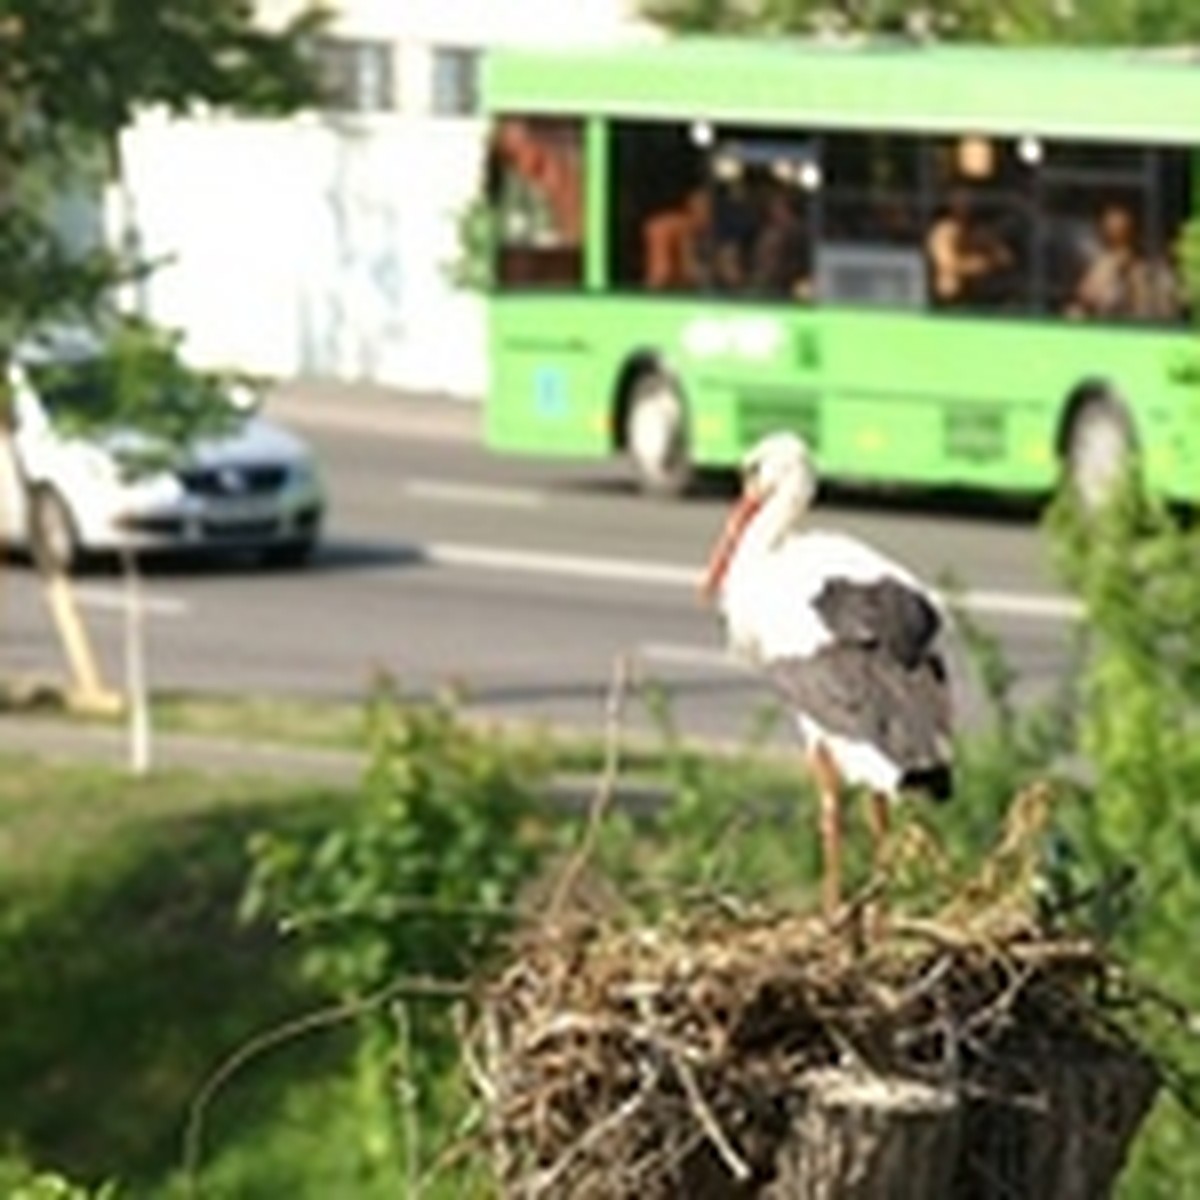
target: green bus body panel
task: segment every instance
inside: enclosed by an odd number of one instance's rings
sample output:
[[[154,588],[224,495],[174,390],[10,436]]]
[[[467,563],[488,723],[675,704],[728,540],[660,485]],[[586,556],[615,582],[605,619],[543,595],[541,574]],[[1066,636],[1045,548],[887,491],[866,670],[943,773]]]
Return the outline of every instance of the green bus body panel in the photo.
[[[895,43],[866,47],[821,45],[790,40],[695,38],[665,43],[556,49],[552,54],[530,50],[501,50],[484,62],[483,97],[488,110],[791,123],[869,129],[987,132],[1193,144],[1200,124],[1200,62],[1185,52],[1114,49],[1015,49]]]
[[[484,429],[491,448],[601,459],[614,453],[620,383],[637,363],[658,362],[677,378],[687,400],[693,457],[700,465],[729,466],[762,432],[791,427],[811,440],[825,471],[835,477],[1034,491],[1052,487],[1058,472],[1057,443],[1072,395],[1090,383],[1106,386],[1126,400],[1147,453],[1144,465],[1152,488],[1182,499],[1200,497],[1200,342],[1193,333],[856,310],[707,303],[632,297],[501,295],[492,304],[493,375]]]
[[[484,104],[488,111],[584,117],[589,161],[586,292],[499,291],[490,298],[491,374],[485,424],[488,445],[497,450],[607,458],[618,447],[621,386],[637,364],[660,362],[678,378],[687,401],[692,455],[700,465],[730,466],[759,433],[792,427],[815,444],[824,470],[835,477],[1009,490],[1046,490],[1058,476],[1060,440],[1073,396],[1092,384],[1122,396],[1132,417],[1150,486],[1175,498],[1200,500],[1200,340],[1192,330],[990,315],[975,317],[872,308],[856,309],[603,292],[608,230],[608,121],[623,118],[930,133],[992,133],[1195,146],[1200,135],[1200,60],[1183,52],[925,46],[905,43],[840,47],[781,40],[696,38],[652,43],[491,52],[484,63]]]

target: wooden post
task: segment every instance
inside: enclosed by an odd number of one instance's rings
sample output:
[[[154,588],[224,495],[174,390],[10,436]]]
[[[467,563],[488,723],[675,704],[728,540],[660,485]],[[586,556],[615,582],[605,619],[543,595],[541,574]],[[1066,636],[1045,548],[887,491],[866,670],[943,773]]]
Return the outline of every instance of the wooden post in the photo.
[[[61,569],[52,568],[43,572],[43,587],[67,661],[71,682],[68,692],[68,705],[81,712],[109,715],[120,712],[122,705],[120,696],[104,685],[96,656],[69,579]]]
[[[1151,1063],[1133,1051],[1081,1055],[1064,1052],[1002,1063],[993,1074],[977,1073],[975,1093],[966,1107],[952,1200],[999,1200],[1018,1195],[1024,1200],[1100,1200],[1111,1195],[1132,1141],[1157,1094],[1160,1077]]]
[[[809,1073],[804,1080],[806,1094],[801,1113],[777,1156],[777,1178],[758,1193],[763,1200],[946,1200],[953,1178],[960,1120],[960,1105],[955,1092],[904,1079],[875,1077],[844,1070],[831,1069]]]
[[[994,1077],[970,1073],[961,1088],[933,1086],[909,1079],[875,1077],[847,1069],[828,1068],[803,1074],[788,1105],[795,1113],[775,1155],[773,1180],[750,1185],[734,1180],[703,1147],[677,1200],[1012,1200],[1103,1200],[1111,1195],[1133,1138],[1157,1094],[1158,1076],[1150,1062],[1132,1051],[1084,1057],[1041,1058],[1021,1064],[1008,1059]]]

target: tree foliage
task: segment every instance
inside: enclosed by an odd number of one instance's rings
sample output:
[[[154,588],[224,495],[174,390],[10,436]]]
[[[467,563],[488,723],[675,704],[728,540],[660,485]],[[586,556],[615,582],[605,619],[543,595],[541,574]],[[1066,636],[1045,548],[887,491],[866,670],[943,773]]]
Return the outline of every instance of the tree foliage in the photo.
[[[218,437],[232,432],[258,400],[256,380],[233,372],[201,371],[186,364],[180,353],[181,336],[132,317],[111,323],[94,356],[83,361],[68,358],[60,362],[51,361],[37,369],[37,386],[47,400],[76,398],[84,402],[56,405],[55,424],[63,434],[87,437],[112,437],[111,446],[127,478],[149,475],[178,464],[198,438]]]
[[[930,0],[920,5],[902,0],[644,0],[643,11],[647,17],[679,32],[852,33],[928,35],[950,40],[1019,42],[1114,43],[1142,44],[1186,41],[1200,36],[1200,11],[1187,0]]]
[[[104,303],[112,288],[145,266],[122,261],[103,247],[67,245],[52,215],[54,200],[73,188],[100,188],[106,175],[116,172],[118,138],[141,106],[160,105],[181,113],[198,104],[237,111],[276,113],[293,110],[315,98],[315,80],[307,52],[308,40],[326,17],[313,9],[278,32],[258,27],[249,0],[0,0],[0,352],[26,330],[55,315],[88,316]]]
[[[62,144],[62,136],[82,132],[111,138],[129,124],[139,106],[159,103],[179,113],[198,103],[238,111],[287,112],[315,99],[314,79],[305,49],[307,40],[325,18],[319,10],[308,10],[280,31],[267,31],[256,24],[250,0],[0,0],[0,23],[8,27],[11,55],[7,86],[38,115],[36,134]]]

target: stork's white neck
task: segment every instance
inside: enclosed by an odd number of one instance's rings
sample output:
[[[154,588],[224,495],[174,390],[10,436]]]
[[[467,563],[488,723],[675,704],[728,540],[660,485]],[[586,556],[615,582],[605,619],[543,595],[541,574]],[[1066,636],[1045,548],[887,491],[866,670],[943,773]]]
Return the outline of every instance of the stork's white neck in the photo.
[[[799,486],[780,486],[770,492],[745,530],[742,538],[738,556],[744,559],[763,556],[778,550],[790,534],[797,531],[808,509],[808,497],[805,490]]]

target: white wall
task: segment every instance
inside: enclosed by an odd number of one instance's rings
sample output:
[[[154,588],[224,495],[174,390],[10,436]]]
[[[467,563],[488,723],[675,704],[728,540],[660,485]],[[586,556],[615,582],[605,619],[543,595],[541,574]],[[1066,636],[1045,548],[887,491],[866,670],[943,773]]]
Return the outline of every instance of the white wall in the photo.
[[[198,362],[242,367],[279,376],[306,374],[380,382],[461,394],[479,394],[483,385],[483,322],[480,298],[451,289],[444,273],[457,248],[455,202],[473,192],[478,176],[479,140],[474,128],[450,121],[434,136],[425,121],[359,129],[312,118],[283,123],[237,121],[142,124],[128,141],[127,166],[145,256],[168,260],[144,287],[143,305],[155,318],[187,331],[187,349]]]

